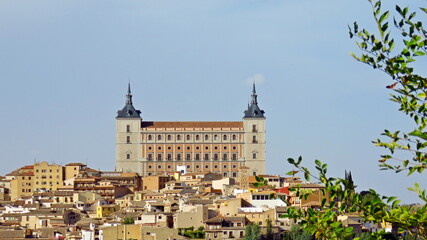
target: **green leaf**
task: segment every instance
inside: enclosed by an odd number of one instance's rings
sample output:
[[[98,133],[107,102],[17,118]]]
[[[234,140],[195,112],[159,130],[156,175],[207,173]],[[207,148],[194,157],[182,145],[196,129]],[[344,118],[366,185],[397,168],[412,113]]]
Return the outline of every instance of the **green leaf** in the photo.
[[[381,15],[379,19],[379,23],[381,23],[386,19],[389,17],[389,11],[384,12],[382,15]]]

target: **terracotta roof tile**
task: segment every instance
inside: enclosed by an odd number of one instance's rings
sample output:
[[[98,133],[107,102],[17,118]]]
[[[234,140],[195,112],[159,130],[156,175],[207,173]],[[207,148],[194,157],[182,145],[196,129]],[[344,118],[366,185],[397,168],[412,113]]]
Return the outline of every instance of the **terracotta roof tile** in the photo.
[[[141,126],[143,127],[141,128],[243,128],[243,122],[142,122]]]

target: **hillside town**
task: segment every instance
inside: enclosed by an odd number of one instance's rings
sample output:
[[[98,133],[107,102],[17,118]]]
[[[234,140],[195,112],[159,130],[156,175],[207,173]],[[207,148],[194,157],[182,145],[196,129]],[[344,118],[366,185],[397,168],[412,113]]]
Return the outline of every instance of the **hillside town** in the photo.
[[[46,239],[88,240],[131,239],[189,239],[193,238],[210,239],[244,239],[246,226],[257,223],[264,235],[269,227],[273,234],[273,239],[282,239],[284,233],[289,231],[294,222],[280,216],[285,214],[289,206],[305,208],[319,208],[322,197],[322,185],[302,181],[296,177],[285,177],[274,175],[260,175],[269,185],[258,187],[253,186],[257,181],[255,177],[248,174],[249,167],[241,167],[239,171],[240,178],[224,177],[220,174],[210,172],[190,173],[183,168],[179,171],[166,172],[162,175],[140,177],[137,173],[129,173],[95,170],[82,163],[69,163],[64,166],[42,162],[37,162],[32,165],[27,165],[1,177],[0,239],[25,239],[29,238]],[[341,220],[346,224],[353,226],[355,232],[370,231],[377,231],[391,226],[379,224],[372,224],[361,222],[361,216],[342,216]],[[297,185],[301,188],[313,190],[308,199],[301,199],[295,195],[295,191],[290,191]]]

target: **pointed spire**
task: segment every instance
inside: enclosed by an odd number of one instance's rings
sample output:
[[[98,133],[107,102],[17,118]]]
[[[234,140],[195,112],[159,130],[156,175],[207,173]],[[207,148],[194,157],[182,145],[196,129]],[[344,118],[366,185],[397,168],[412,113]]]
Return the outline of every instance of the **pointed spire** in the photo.
[[[138,110],[134,108],[132,100],[132,96],[131,91],[130,82],[129,80],[128,87],[128,88],[126,96],[126,100],[125,105],[123,109],[118,111],[117,119],[118,118],[140,118],[141,111]]]
[[[257,98],[255,82],[253,82],[253,88],[252,92],[251,99],[250,103],[248,105],[248,109],[244,112],[245,114],[244,118],[264,118],[264,111],[259,108]]]
[[[253,89],[251,97],[252,95],[252,99],[251,104],[258,104],[257,101],[257,97],[255,85],[255,81],[253,84]]]
[[[130,80],[128,84],[128,89],[126,97],[127,97],[126,102],[126,104],[130,104],[130,105],[134,104],[132,102],[132,95],[131,93]]]

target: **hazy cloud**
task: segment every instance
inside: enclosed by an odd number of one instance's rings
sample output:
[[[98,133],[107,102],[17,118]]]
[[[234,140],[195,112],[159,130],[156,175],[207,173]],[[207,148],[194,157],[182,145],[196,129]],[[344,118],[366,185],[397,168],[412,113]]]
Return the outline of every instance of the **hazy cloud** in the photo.
[[[258,73],[246,79],[246,83],[250,85],[255,82],[257,84],[262,84],[266,81],[266,77],[262,74],[260,73]]]

